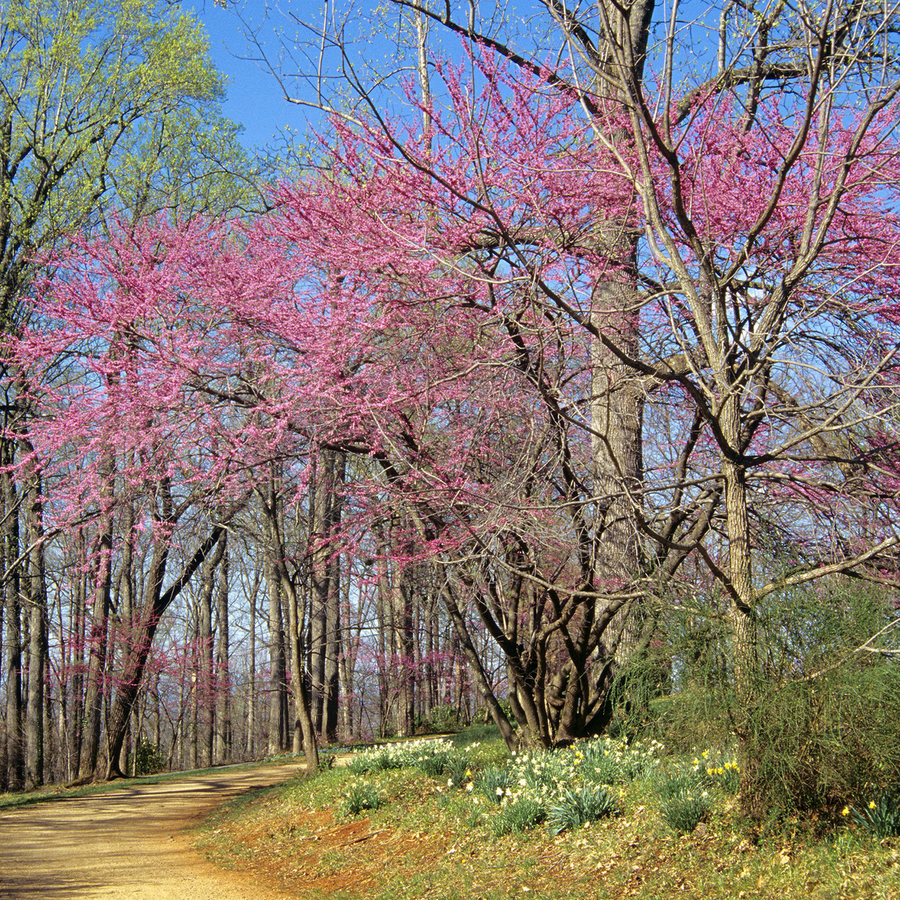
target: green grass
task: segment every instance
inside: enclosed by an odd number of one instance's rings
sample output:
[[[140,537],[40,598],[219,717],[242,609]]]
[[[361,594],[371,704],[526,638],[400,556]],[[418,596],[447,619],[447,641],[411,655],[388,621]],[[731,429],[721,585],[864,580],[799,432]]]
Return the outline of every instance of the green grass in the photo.
[[[458,733],[451,736],[450,741],[457,747],[464,747],[469,746],[474,743],[502,743],[499,730],[493,723],[479,723],[470,725]]]

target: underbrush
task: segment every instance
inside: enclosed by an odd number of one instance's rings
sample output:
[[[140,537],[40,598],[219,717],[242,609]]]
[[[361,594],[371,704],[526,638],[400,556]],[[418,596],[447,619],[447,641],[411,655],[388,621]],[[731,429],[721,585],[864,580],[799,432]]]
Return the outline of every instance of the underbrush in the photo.
[[[355,753],[349,764],[275,790],[208,827],[202,841],[209,853],[233,860],[238,846],[256,869],[298,897],[370,898],[508,898],[529,895],[544,898],[656,898],[673,895],[691,898],[802,898],[809,900],[900,897],[900,839],[877,837],[866,821],[892,821],[880,798],[859,801],[818,831],[801,820],[787,820],[759,841],[741,819],[736,792],[740,771],[728,747],[673,754],[657,743],[599,739],[554,752],[522,752],[510,756],[497,740],[455,746],[450,740],[416,741]]]

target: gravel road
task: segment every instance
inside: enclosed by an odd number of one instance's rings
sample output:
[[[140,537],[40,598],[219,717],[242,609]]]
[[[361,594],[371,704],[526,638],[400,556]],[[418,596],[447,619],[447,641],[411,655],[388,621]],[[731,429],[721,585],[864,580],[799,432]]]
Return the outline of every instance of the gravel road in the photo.
[[[290,900],[286,894],[254,882],[246,876],[221,870],[206,861],[193,850],[184,829],[202,819],[213,807],[247,790],[277,783],[296,773],[300,763],[245,770],[221,769],[212,774],[153,785],[134,785],[87,797],[59,800],[0,812],[0,900],[192,900]]]

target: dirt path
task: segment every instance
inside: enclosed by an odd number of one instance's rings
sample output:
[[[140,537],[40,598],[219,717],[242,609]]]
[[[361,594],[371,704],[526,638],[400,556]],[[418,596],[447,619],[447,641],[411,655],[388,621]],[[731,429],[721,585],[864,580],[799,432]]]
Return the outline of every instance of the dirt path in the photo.
[[[223,871],[205,861],[193,850],[184,831],[221,802],[253,788],[274,784],[297,772],[296,763],[241,771],[222,769],[213,774],[154,785],[135,785],[88,797],[66,799],[0,812],[0,900],[203,900],[289,900],[285,894],[253,883],[247,876]]]

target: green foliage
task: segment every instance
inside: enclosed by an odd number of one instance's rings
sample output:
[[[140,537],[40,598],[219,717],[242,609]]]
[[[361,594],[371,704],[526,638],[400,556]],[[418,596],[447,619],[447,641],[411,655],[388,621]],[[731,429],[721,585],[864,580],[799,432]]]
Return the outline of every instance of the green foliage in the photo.
[[[140,740],[135,749],[135,757],[134,762],[135,774],[139,776],[154,774],[163,770],[166,765],[166,758],[163,752],[154,744]]]
[[[675,605],[657,620],[656,638],[631,658],[616,683],[614,701],[617,708],[610,731],[660,740],[671,750],[686,752],[697,746],[724,746],[733,740],[733,722],[731,716],[731,683],[729,638],[720,609],[713,603],[708,610],[686,609]],[[666,670],[675,670],[671,678],[661,679],[657,673]]]
[[[495,836],[499,837],[511,833],[519,833],[531,829],[545,819],[546,814],[542,805],[529,798],[522,798],[514,803],[504,806],[491,823],[491,828]]]
[[[870,651],[857,651],[881,631],[885,641],[890,634],[882,630],[895,613],[881,595],[845,589],[828,591],[814,603],[807,595],[792,598],[793,610],[784,610],[784,602],[773,603],[763,619],[764,649],[769,661],[762,671],[774,673],[759,679],[750,708],[745,711],[748,757],[752,762],[745,788],[771,810],[787,812],[841,807],[848,798],[867,795],[871,785],[886,790],[900,767],[900,669],[892,658],[877,654],[881,641],[869,645]]]
[[[5,134],[4,158],[16,161],[0,170],[0,317],[0,328],[7,329],[17,316],[18,295],[32,278],[35,253],[52,248],[64,234],[99,229],[110,211],[133,219],[181,204],[182,211],[218,213],[247,206],[252,191],[247,182],[225,172],[248,172],[247,159],[236,143],[236,127],[222,117],[223,80],[210,61],[207,40],[200,24],[162,0],[8,0],[0,9],[0,93],[6,100],[0,108],[0,133]]]
[[[769,818],[818,810],[838,810],[854,797],[865,796],[868,785],[887,790],[892,772],[900,771],[900,668],[892,656],[878,652],[896,650],[900,630],[889,626],[898,616],[889,596],[878,590],[862,589],[846,580],[837,579],[768,596],[756,611],[755,628],[756,665],[749,673],[749,686],[739,698],[734,689],[733,648],[726,615],[712,602],[705,617],[700,608],[674,610],[659,621],[658,641],[647,649],[644,664],[634,663],[637,682],[641,671],[656,672],[666,657],[673,663],[672,695],[649,698],[640,727],[673,749],[691,752],[691,747],[732,747],[740,733],[744,771],[739,771],[733,758],[699,760],[707,785],[732,792],[742,788],[744,809],[756,817]]]
[[[457,733],[463,729],[464,723],[459,709],[451,704],[444,704],[433,707],[422,725],[431,733],[448,734]]]
[[[672,686],[671,674],[673,659],[667,646],[657,641],[634,653],[618,676],[614,685],[611,700],[614,712],[608,731],[609,736],[615,738],[629,738],[641,735],[659,737],[653,726],[659,712],[659,699],[671,696]]]
[[[868,804],[858,811],[855,807],[845,808],[845,813],[849,812],[855,824],[869,832],[873,836],[879,839],[900,836],[900,790],[884,791],[878,800],[870,800]]]
[[[365,784],[352,784],[340,806],[340,815],[345,816],[354,816],[364,811],[378,809],[383,805],[384,799],[380,792],[374,786]]]
[[[564,791],[556,802],[550,805],[547,811],[547,823],[552,834],[558,834],[565,830],[573,830],[591,821],[616,814],[619,807],[618,798],[606,789],[599,786],[585,786],[580,789]]]
[[[509,789],[511,782],[511,776],[508,770],[497,767],[489,767],[478,773],[474,782],[474,788],[491,802],[499,804]]]

